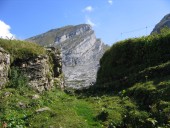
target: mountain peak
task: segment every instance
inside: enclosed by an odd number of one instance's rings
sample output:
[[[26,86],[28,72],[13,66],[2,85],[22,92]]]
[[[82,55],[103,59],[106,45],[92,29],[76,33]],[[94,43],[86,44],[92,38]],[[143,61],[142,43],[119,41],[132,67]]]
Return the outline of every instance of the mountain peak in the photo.
[[[165,27],[169,27],[170,29],[170,13],[166,15],[165,15],[161,21],[157,24],[151,33],[151,34],[156,33],[160,33],[161,29]]]
[[[65,41],[68,39],[69,39],[77,35],[84,33],[88,31],[93,31],[91,26],[88,24],[82,24],[78,25],[74,25],[76,26],[70,25],[60,28],[52,29],[42,34],[26,39],[28,41],[37,43],[43,46],[55,45],[57,43]]]
[[[55,46],[61,49],[62,57],[63,68],[63,72],[65,76],[65,82],[67,87],[69,87],[79,89],[90,86],[91,85],[96,81],[96,76],[99,65],[99,61],[103,54],[106,49],[105,46],[102,41],[96,38],[95,33],[90,25],[86,24],[82,24],[74,26],[72,25],[66,26],[61,28],[53,29],[47,32],[34,37],[28,39],[28,41],[34,42],[40,44],[44,46]]]

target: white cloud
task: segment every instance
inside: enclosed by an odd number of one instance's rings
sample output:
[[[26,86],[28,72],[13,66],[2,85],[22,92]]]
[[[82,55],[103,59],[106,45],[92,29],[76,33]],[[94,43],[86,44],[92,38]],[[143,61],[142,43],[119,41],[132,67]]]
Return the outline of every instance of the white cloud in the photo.
[[[112,0],[108,0],[108,2],[111,6],[113,3],[113,1]]]
[[[86,24],[88,24],[92,26],[93,27],[97,25],[93,22],[91,20],[89,17],[86,17]]]
[[[88,6],[82,11],[87,12],[91,12],[95,9],[91,6]]]
[[[4,22],[0,20],[0,38],[9,39],[15,39],[15,37],[10,31],[11,27]]]

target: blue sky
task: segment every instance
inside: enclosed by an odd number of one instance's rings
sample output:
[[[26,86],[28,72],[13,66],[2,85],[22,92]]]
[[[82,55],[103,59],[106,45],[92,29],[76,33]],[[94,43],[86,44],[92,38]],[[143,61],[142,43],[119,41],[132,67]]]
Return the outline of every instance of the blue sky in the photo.
[[[112,44],[119,40],[132,37],[136,37],[145,35],[150,34],[153,28],[166,14],[170,13],[170,0],[0,0],[0,35],[1,37],[5,35],[8,36],[15,35],[16,38],[21,39],[25,39],[42,33],[47,31],[51,29],[62,27],[68,25],[75,25],[84,23],[88,23],[92,25],[96,33],[97,38],[101,38],[104,42],[111,45]]]

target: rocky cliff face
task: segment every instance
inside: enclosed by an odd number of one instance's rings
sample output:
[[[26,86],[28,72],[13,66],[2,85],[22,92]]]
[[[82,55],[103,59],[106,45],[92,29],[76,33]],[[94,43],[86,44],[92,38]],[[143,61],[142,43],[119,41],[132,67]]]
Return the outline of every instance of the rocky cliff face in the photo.
[[[167,14],[167,15],[163,17],[163,18],[155,27],[151,33],[151,34],[156,33],[160,33],[160,30],[165,27],[166,27],[170,28],[170,14]]]
[[[16,59],[14,62],[10,63],[10,54],[6,52],[3,48],[0,47],[0,90],[8,81],[9,77],[10,77],[8,73],[11,67],[17,67],[28,79],[28,85],[35,90],[39,92],[46,91],[44,90],[49,90],[54,87],[54,79],[59,77],[60,76],[62,72],[61,71],[62,64],[61,59],[60,52],[54,48],[48,48],[47,51],[47,55],[41,55],[33,57],[20,59]]]
[[[60,48],[62,53],[63,70],[65,77],[65,85],[68,87],[75,88],[77,89],[87,87],[91,85],[95,82],[96,78],[96,74],[99,66],[99,61],[103,54],[106,48],[106,47],[100,39],[96,39],[96,38],[95,34],[90,25],[84,24],[80,25],[74,26],[68,26],[63,28],[51,30],[46,33],[30,38],[27,40],[30,41],[35,42],[42,45],[47,46],[55,46]]]
[[[52,74],[50,67],[51,69],[49,62],[49,57],[47,56],[37,56],[39,57],[30,58],[26,60],[22,60],[18,61],[16,66],[20,68],[20,69],[27,78],[28,76],[29,82],[29,86],[38,91],[41,92],[45,90],[50,90],[53,86],[53,79]]]
[[[7,53],[4,49],[0,47],[0,90],[8,81],[8,74],[10,67],[10,57],[9,53]]]

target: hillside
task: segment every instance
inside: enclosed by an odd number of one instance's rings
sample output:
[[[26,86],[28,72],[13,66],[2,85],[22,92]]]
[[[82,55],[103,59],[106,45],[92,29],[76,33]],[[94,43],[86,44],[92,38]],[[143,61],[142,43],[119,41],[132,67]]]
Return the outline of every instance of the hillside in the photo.
[[[170,127],[169,121],[170,117],[170,97],[169,93],[170,87],[170,50],[170,30],[166,29],[163,29],[161,34],[157,35],[152,35],[145,37],[124,40],[115,44],[107,51],[105,53],[100,61],[101,68],[100,66],[97,76],[97,82],[95,86],[91,90],[93,93],[115,95],[119,96],[123,99],[129,99],[134,102],[132,106],[127,107],[128,112],[127,115],[125,114],[128,118],[132,118],[132,122],[128,119],[126,117],[122,117],[125,122],[120,127],[133,127],[144,128],[142,127],[150,128],[161,127],[166,128]],[[110,111],[110,105],[106,105],[106,107],[109,115],[113,113],[108,111]],[[134,114],[132,117],[128,114]],[[135,108],[137,110],[130,110]],[[130,124],[126,123],[128,120]]]
[[[80,25],[72,26],[68,26],[56,29],[54,29],[44,33],[28,39],[26,40],[29,41],[34,42],[43,46],[52,46],[57,47],[61,50],[62,56],[63,70],[65,77],[65,84],[67,88],[81,89],[84,88],[88,87],[94,83],[96,79],[96,76],[99,65],[99,61],[105,51],[108,47],[109,46],[104,45],[104,44],[101,40],[96,38],[95,33],[91,26],[87,24],[82,24]]]
[[[169,30],[164,29],[162,34],[158,35],[151,35],[151,36],[132,39],[128,39],[124,41],[119,42],[113,45],[104,55],[101,59],[100,62],[101,67],[98,72],[97,81],[98,84],[110,83],[114,86],[112,83],[113,82],[118,84],[122,82],[124,83],[124,86],[118,87],[119,88],[124,88],[130,85],[139,80],[143,81],[147,75],[149,80],[151,76],[152,78],[152,74],[146,74],[151,70],[157,66],[162,64],[166,64],[170,59],[170,53],[169,48],[170,50],[169,39]],[[133,81],[134,76],[136,79],[136,81]]]

